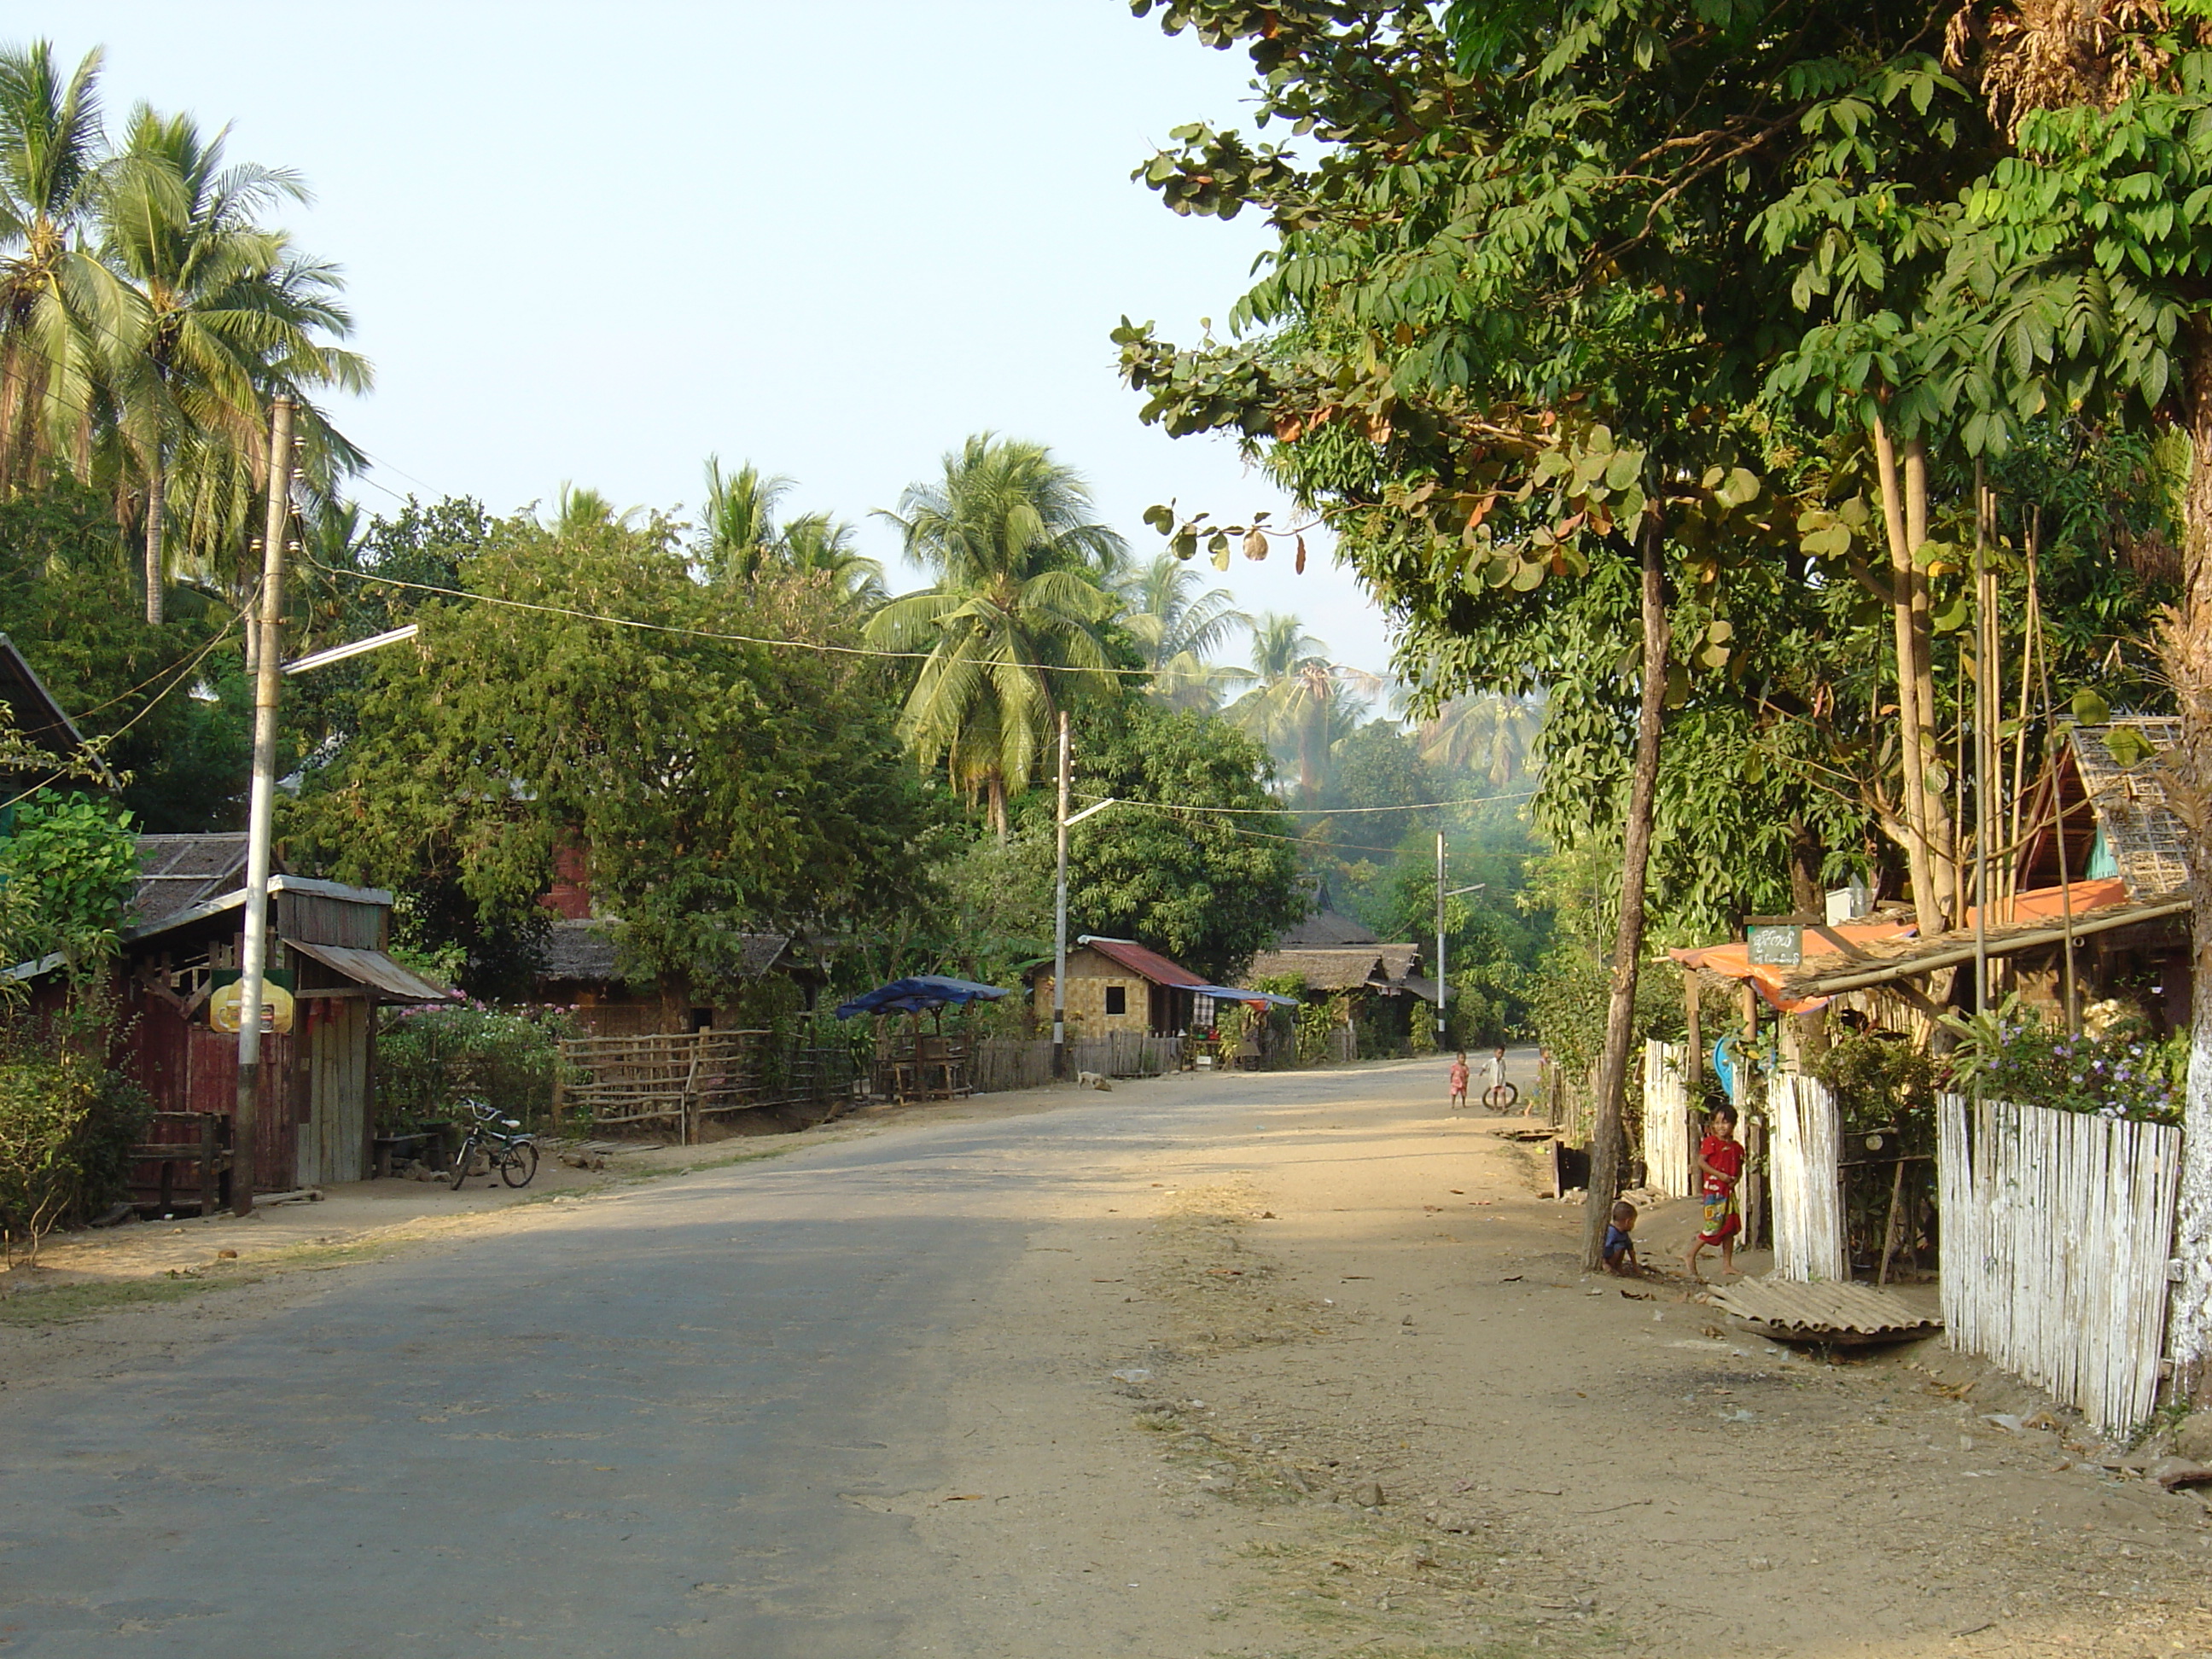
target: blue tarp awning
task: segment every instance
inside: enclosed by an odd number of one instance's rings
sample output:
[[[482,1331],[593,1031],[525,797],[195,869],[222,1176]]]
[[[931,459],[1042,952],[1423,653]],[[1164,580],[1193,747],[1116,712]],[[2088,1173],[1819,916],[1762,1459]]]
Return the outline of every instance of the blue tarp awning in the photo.
[[[917,975],[896,980],[878,987],[840,1006],[835,1012],[839,1019],[848,1019],[860,1015],[890,1013],[908,1014],[928,1012],[948,1006],[964,1006],[975,1000],[1002,999],[1010,994],[1004,988],[942,975]]]
[[[1250,989],[1231,988],[1215,986],[1199,986],[1191,988],[1194,995],[1209,996],[1218,1000],[1231,1000],[1249,1005],[1257,1004],[1294,1008],[1300,1006],[1300,1000],[1292,996]]]

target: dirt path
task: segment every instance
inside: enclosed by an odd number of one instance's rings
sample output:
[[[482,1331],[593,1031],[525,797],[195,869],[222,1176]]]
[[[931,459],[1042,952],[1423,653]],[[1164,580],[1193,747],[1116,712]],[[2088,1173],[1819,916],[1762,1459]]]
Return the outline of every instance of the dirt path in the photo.
[[[1438,1112],[1427,1098],[1430,1066],[1341,1074],[1338,1099],[1257,1107],[1245,1132],[1196,1156],[1179,1148],[1072,1204],[1024,1279],[1004,1286],[994,1324],[1050,1318],[1065,1339],[1064,1374],[1089,1372],[1103,1449],[1152,1463],[1161,1528],[1188,1528],[1194,1561],[1228,1561],[1191,1652],[1403,1655],[1545,1652],[1873,1656],[2212,1653],[2205,1583],[2212,1537],[2204,1503],[2095,1466],[2084,1440],[2001,1429],[1986,1414],[2034,1411],[2023,1389],[1948,1354],[1827,1365],[1732,1333],[1684,1286],[1588,1280],[1577,1269],[1578,1214],[1534,1195],[1532,1162],[1486,1121]],[[941,1548],[1014,1570],[1030,1540],[1006,1537],[981,1506],[933,1512]],[[1664,1260],[1687,1241],[1689,1206],[1662,1206],[1640,1231]],[[1023,1459],[1006,1456],[994,1508],[1022,1510],[1060,1477],[1024,1488]],[[963,1435],[1003,1439],[1005,1401],[977,1394]],[[974,1651],[1024,1651],[1018,1629]]]

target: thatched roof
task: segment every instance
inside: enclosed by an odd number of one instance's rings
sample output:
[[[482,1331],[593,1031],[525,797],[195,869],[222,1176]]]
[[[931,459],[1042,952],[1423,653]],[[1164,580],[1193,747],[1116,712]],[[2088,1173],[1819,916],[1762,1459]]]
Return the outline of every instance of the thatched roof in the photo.
[[[1380,941],[1371,930],[1352,918],[1326,908],[1319,909],[1283,933],[1273,944],[1276,951],[1377,945]]]
[[[1386,963],[1384,950],[1418,954],[1418,946],[1384,947],[1372,946],[1277,951],[1261,953],[1254,960],[1244,979],[1250,984],[1261,980],[1296,976],[1310,990],[1329,992],[1348,991],[1369,986],[1387,987],[1403,974],[1393,976]]]
[[[2188,829],[2171,805],[2156,759],[2179,740],[2181,722],[2172,718],[2136,717],[2096,726],[2075,726],[2070,733],[2072,752],[2084,790],[2130,897],[2145,902],[2187,886]],[[2124,750],[2148,747],[2149,756],[2130,755],[2135,764],[2124,766],[2112,750],[2116,733],[2131,732],[2140,744],[2121,741]]]
[[[605,919],[561,919],[552,923],[543,943],[537,977],[541,981],[605,982],[617,980],[618,921]],[[791,943],[791,935],[778,933],[744,933],[738,936],[738,979],[750,980],[768,973],[781,962]]]

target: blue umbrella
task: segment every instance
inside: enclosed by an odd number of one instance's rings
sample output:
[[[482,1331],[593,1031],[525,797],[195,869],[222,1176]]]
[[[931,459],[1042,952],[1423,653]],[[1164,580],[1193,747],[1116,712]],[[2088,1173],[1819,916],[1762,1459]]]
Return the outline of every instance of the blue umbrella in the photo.
[[[838,1006],[835,1015],[842,1021],[864,1014],[898,1013],[913,1014],[940,1009],[946,1006],[963,1006],[977,1000],[1001,999],[1010,994],[1006,988],[940,975],[921,975],[899,979],[877,988]]]

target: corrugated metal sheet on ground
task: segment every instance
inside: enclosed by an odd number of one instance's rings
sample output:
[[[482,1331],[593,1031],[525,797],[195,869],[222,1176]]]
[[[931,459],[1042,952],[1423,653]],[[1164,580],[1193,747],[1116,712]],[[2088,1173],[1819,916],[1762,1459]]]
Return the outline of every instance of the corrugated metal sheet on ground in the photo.
[[[1869,1287],[1831,1282],[1805,1284],[1760,1279],[1711,1290],[1708,1300],[1730,1313],[1757,1324],[1814,1336],[1822,1333],[1867,1335],[1937,1330],[1942,1326],[1940,1319],[1917,1310],[1900,1299]]]

